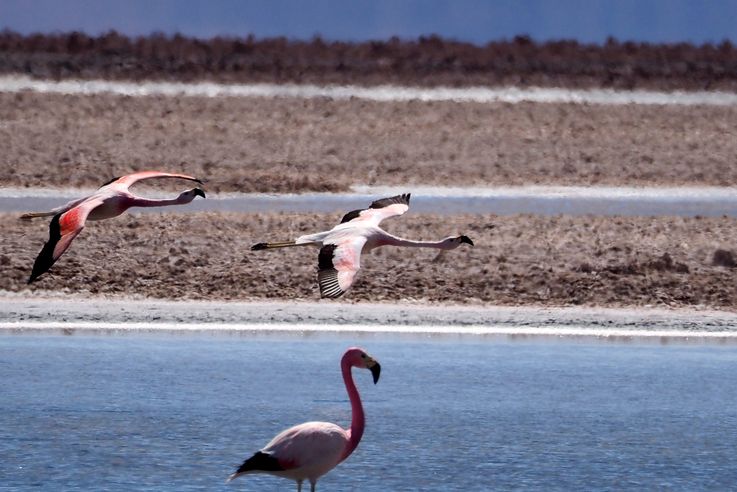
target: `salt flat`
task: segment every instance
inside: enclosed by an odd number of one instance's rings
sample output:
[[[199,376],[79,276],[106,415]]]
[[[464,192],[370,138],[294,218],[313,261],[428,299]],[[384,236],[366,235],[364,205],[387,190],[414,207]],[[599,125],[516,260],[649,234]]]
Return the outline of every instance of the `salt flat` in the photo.
[[[354,98],[382,102],[420,101],[427,102],[452,101],[458,102],[491,103],[501,102],[514,104],[523,102],[619,105],[639,104],[646,105],[675,105],[682,106],[703,105],[724,106],[737,105],[737,93],[710,91],[674,91],[670,92],[641,90],[581,89],[548,88],[536,87],[527,88],[511,87],[468,87],[464,88],[438,87],[429,88],[382,85],[372,87],[299,84],[222,84],[210,82],[185,83],[181,82],[126,82],[102,80],[39,80],[20,75],[0,75],[0,92],[10,92],[33,91],[43,93],[78,95],[111,94],[135,97],[149,96],[242,97],[279,97],[308,99],[327,98],[342,100]]]
[[[449,335],[538,338],[640,339],[731,343],[737,341],[737,313],[708,310],[683,309],[671,310],[652,308],[628,309],[596,308],[566,308],[434,305],[391,303],[279,302],[188,302],[129,299],[98,299],[94,302],[78,297],[31,297],[8,294],[0,298],[0,331],[12,333],[56,332],[69,334],[136,333],[183,333],[194,332],[227,333],[370,334],[440,336]]]

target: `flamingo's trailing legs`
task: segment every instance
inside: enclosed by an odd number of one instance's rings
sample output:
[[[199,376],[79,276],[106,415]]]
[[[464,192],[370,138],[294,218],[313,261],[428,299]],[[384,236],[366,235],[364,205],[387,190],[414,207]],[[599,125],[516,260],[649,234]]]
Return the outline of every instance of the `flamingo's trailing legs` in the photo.
[[[404,214],[409,209],[410,193],[382,199],[373,202],[368,209],[352,211],[345,215],[340,223],[331,230],[298,237],[297,240],[273,243],[259,243],[252,246],[250,250],[256,250],[300,246],[315,246],[320,248],[318,260],[318,281],[322,298],[337,298],[346,292],[353,283],[360,266],[360,255],[375,248],[388,245],[421,248],[433,248],[443,250],[452,250],[464,243],[473,246],[473,241],[465,235],[453,236],[437,241],[418,241],[401,238],[388,233],[379,227],[379,223],[384,219]]]
[[[129,191],[129,187],[140,180],[159,178],[173,178],[189,180],[202,184],[199,179],[187,175],[150,171],[144,171],[116,178],[106,183],[90,196],[73,201],[47,212],[35,212],[22,215],[20,219],[31,219],[37,217],[53,216],[49,229],[49,239],[35,260],[28,284],[32,282],[48,270],[69,247],[72,241],[84,228],[86,220],[101,220],[118,216],[131,207],[153,207],[188,204],[197,196],[205,197],[205,192],[200,188],[194,188],[183,192],[175,199],[149,199],[134,195]]]
[[[380,374],[380,364],[361,349],[356,347],[347,349],[341,360],[341,369],[352,410],[352,419],[350,428],[346,430],[335,424],[326,422],[309,422],[297,425],[283,431],[271,440],[266,446],[244,462],[228,479],[228,482],[242,475],[258,473],[265,473],[296,480],[298,492],[302,490],[303,480],[309,480],[311,487],[311,492],[315,492],[317,480],[347,458],[356,449],[363,435],[365,426],[365,417],[359,394],[353,379],[351,369],[355,367],[369,369],[372,374],[374,383],[378,382]]]

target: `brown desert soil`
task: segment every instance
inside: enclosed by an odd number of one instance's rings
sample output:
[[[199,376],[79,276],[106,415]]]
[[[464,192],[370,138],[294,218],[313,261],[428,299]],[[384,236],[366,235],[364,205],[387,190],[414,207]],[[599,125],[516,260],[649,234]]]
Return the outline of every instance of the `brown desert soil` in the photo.
[[[364,256],[356,284],[343,298],[348,301],[387,302],[405,300],[475,304],[531,305],[642,306],[697,307],[737,311],[737,247],[735,236],[737,218],[655,218],[504,216],[479,215],[445,216],[410,214],[384,224],[390,232],[412,238],[435,239],[464,232],[476,242],[474,249],[466,246],[440,254],[434,250],[410,250],[386,247]],[[156,298],[225,300],[313,300],[319,297],[316,281],[317,249],[304,248],[251,252],[249,246],[262,240],[281,240],[332,227],[340,216],[293,214],[154,214],[127,215],[111,220],[90,223],[68,251],[49,272],[30,286],[25,285],[34,259],[48,236],[48,221],[25,222],[7,214],[0,216],[7,227],[0,248],[0,277],[4,291],[41,293],[51,291],[88,295],[132,295]]]
[[[96,187],[115,176],[146,169],[188,173],[207,180],[207,192],[267,192],[346,191],[353,185],[419,186],[601,185],[620,186],[737,186],[737,107],[547,104],[380,102],[328,99],[71,96],[29,93],[0,93],[0,187]],[[413,41],[391,40],[359,44],[245,39],[194,40],[176,36],[130,39],[111,33],[94,39],[77,33],[24,37],[6,31],[0,34],[0,73],[46,78],[356,84],[535,86],[737,91],[737,49],[731,45],[649,45],[611,41],[600,47],[567,42],[539,44],[523,37],[479,47],[432,37]],[[430,239],[464,232],[478,244],[445,253],[385,248],[364,257],[357,283],[343,300],[375,302],[409,300],[491,305],[677,306],[737,310],[737,218],[500,217],[487,215],[437,216],[410,214],[385,225],[392,233]],[[7,228],[0,246],[0,289],[7,291],[219,300],[318,299],[315,250],[301,248],[264,252],[249,252],[249,245],[267,239],[283,239],[332,227],[341,216],[294,214],[132,214],[89,225],[51,272],[29,287],[26,283],[33,261],[48,236],[48,221],[24,222],[0,213]]]
[[[113,32],[95,37],[79,33],[23,36],[9,31],[0,32],[0,73],[21,74],[42,78],[83,78],[183,80],[212,80],[224,82],[256,82],[376,85],[387,84],[435,86],[504,85],[642,89],[737,90],[737,48],[729,42],[696,46],[685,43],[661,45],[610,40],[602,45],[588,45],[570,41],[539,43],[523,36],[479,46],[432,36],[411,40],[392,39],[358,43],[331,42],[316,38],[310,41],[297,41],[284,39],[218,38],[206,40],[160,35],[138,38],[129,38]]]
[[[475,186],[542,185],[628,185],[632,186],[737,185],[737,107],[615,106],[568,104],[490,104],[443,102],[372,102],[360,100],[239,98],[80,96],[0,93],[0,186],[33,187],[96,187],[114,177],[146,168],[188,173],[207,180],[207,191],[272,192],[344,191],[357,184],[406,186],[410,192],[413,185]]]

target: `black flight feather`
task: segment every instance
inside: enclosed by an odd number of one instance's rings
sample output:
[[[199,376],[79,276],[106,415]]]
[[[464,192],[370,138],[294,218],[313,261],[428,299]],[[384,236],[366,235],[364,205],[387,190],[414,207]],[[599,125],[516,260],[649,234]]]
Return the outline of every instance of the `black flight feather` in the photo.
[[[34,263],[31,275],[28,281],[29,284],[36,280],[41,275],[50,269],[55,262],[53,255],[55,247],[58,242],[61,238],[60,227],[59,221],[62,214],[57,214],[51,220],[49,228],[49,239],[44,245],[41,251],[37,257]]]
[[[382,208],[395,204],[404,204],[409,205],[411,193],[406,194],[403,194],[392,197],[380,199],[372,202],[369,208],[375,209]],[[351,211],[344,215],[340,223],[348,222],[360,216],[364,209],[360,209]]]
[[[329,244],[321,247],[318,259],[318,281],[321,293],[321,297],[326,298],[337,298],[345,293],[340,287],[338,280],[338,272],[333,263],[333,258],[334,252],[337,246],[333,244]]]
[[[235,473],[242,473],[255,470],[256,471],[283,471],[284,469],[279,463],[277,459],[270,454],[258,451],[250,458],[244,461],[244,462]]]
[[[375,201],[371,203],[370,208],[383,208],[395,204],[404,204],[409,205],[410,198],[411,194],[407,193],[405,194],[399,195],[392,197],[380,199]]]
[[[122,176],[118,176],[111,179],[100,186],[100,188],[108,185],[120,179],[121,177]]]
[[[344,215],[341,221],[341,223],[349,222],[349,221],[354,219],[360,216],[360,213],[364,210],[353,210]]]

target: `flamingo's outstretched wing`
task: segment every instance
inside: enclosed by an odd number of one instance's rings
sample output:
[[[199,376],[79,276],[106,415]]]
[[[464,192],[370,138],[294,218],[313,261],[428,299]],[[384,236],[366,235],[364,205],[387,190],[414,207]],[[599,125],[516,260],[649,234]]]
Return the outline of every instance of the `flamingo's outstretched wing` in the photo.
[[[322,298],[337,298],[344,294],[351,286],[360,267],[360,257],[362,249],[367,240],[365,236],[353,236],[338,241],[334,244],[325,244],[320,250],[318,260],[318,281]]]
[[[404,214],[409,209],[410,193],[404,194],[373,201],[368,209],[359,210],[355,210],[348,213],[342,218],[341,223],[352,222],[365,221],[374,225],[378,225],[384,219]]]
[[[74,238],[82,231],[89,213],[95,208],[103,203],[102,198],[94,197],[63,213],[53,216],[49,228],[49,238],[34,262],[33,269],[28,281],[29,284],[51,268],[56,261],[69,247]]]
[[[175,178],[189,180],[202,184],[202,181],[197,178],[188,175],[153,171],[143,171],[128,175],[114,178],[102,185],[103,187],[111,184],[120,185],[127,188],[139,181],[148,179],[161,178]]]

